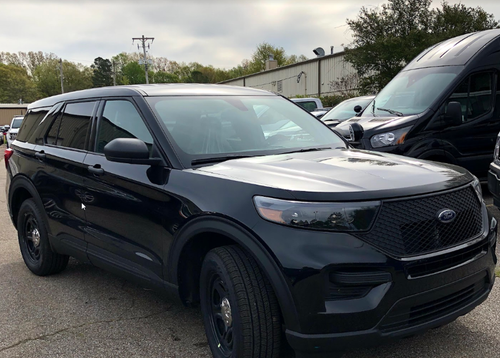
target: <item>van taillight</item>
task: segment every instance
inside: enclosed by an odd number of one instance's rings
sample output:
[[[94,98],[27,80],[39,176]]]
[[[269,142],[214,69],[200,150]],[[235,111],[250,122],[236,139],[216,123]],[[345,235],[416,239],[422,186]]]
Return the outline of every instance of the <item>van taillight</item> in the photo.
[[[13,154],[13,150],[11,148],[7,148],[6,150],[5,148],[4,157],[6,167],[7,169],[9,159],[10,159]]]

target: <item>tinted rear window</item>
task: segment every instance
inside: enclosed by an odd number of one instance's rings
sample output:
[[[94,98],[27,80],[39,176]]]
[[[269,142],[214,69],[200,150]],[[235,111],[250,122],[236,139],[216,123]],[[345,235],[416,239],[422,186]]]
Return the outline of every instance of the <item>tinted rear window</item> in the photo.
[[[42,108],[40,109],[36,109],[31,111],[25,116],[18,133],[17,140],[20,141],[34,143],[34,139],[29,139],[34,132],[42,120],[47,114],[49,109],[47,108]]]

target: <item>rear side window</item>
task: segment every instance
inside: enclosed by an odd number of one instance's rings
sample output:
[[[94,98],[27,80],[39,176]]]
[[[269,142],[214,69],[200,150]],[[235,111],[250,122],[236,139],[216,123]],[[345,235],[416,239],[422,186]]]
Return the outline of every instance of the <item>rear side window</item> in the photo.
[[[84,149],[87,136],[90,125],[90,120],[97,102],[93,101],[91,102],[87,102],[71,103],[67,104],[62,114],[53,123],[46,137],[46,143],[71,148],[80,149]]]
[[[106,102],[102,117],[99,122],[97,134],[96,148],[96,152],[100,153],[104,153],[104,146],[114,139],[119,138],[137,138],[145,142],[151,151],[153,139],[143,120],[135,107],[131,102],[124,100],[111,100]]]
[[[30,111],[26,114],[19,130],[17,138],[18,141],[28,142],[34,144],[35,142],[34,138],[31,137],[43,119],[47,114],[50,108],[39,108]]]

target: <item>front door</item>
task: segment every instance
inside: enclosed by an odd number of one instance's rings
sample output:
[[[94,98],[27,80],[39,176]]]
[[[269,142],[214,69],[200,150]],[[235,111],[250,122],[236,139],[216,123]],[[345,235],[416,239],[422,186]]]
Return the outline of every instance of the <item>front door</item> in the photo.
[[[163,251],[167,240],[171,239],[165,228],[165,208],[171,199],[162,189],[164,182],[158,177],[168,178],[168,169],[162,168],[149,169],[152,166],[110,162],[103,154],[105,145],[115,138],[138,138],[145,142],[152,153],[154,142],[151,134],[132,100],[106,100],[97,124],[94,150],[89,152],[84,161],[87,170],[84,181],[87,189],[86,215],[87,219],[86,239],[88,243],[88,255],[93,264],[118,272],[125,271],[132,275],[155,284],[161,283],[163,276]],[[155,170],[163,171],[163,176],[157,174],[153,179],[151,172]]]

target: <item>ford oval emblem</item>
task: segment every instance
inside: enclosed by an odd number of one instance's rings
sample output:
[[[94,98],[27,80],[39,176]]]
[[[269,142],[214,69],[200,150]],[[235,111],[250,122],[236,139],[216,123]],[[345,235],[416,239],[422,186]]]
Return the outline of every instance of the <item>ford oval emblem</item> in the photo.
[[[437,217],[438,220],[443,223],[446,224],[453,222],[457,215],[456,212],[450,209],[444,209],[440,211],[439,210]]]

